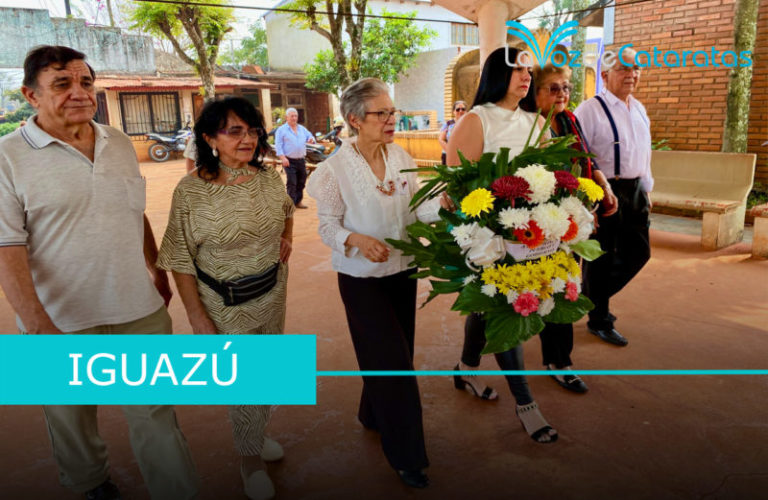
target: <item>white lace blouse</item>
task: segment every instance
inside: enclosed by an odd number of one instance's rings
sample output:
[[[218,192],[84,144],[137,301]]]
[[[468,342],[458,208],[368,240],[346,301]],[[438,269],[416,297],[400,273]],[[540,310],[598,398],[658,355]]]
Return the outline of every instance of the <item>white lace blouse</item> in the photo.
[[[409,202],[419,188],[417,173],[401,171],[405,169],[415,168],[415,163],[405,150],[396,144],[386,145],[386,170],[384,182],[386,187],[391,179],[394,183],[395,191],[390,197],[377,189],[379,182],[366,161],[352,146],[356,139],[352,138],[344,141],[337,153],[319,165],[310,177],[306,192],[317,201],[319,222],[319,233],[324,243],[333,249],[332,264],[335,271],[357,277],[379,277],[388,276],[406,270],[412,257],[403,256],[399,250],[391,249],[388,261],[381,263],[370,262],[356,247],[346,248],[345,242],[350,234],[357,233],[370,236],[382,241],[386,238],[407,239],[406,226],[418,220],[432,222],[438,219],[439,197],[425,202],[413,213],[409,207]]]

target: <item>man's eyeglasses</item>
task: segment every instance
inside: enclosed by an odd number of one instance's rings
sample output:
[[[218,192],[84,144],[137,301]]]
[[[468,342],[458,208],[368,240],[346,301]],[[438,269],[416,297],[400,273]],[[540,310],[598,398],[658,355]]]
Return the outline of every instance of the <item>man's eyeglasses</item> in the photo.
[[[379,122],[384,123],[389,121],[390,117],[394,116],[396,121],[400,114],[400,110],[396,110],[388,111],[382,110],[380,111],[371,111],[364,113],[367,115],[371,114],[376,115]]]
[[[218,131],[218,133],[226,135],[234,139],[241,139],[245,138],[246,134],[252,138],[256,139],[264,136],[266,132],[263,128],[259,127],[254,127],[247,129],[240,127],[232,127],[228,129],[222,129]]]
[[[569,94],[572,90],[572,86],[568,84],[561,86],[557,84],[551,84],[548,88],[550,95],[554,96],[558,95],[561,91],[565,94]]]
[[[633,65],[626,65],[619,63],[612,68],[618,71],[627,72],[635,72],[640,73],[642,68],[637,65],[631,66]]]
[[[466,111],[466,108],[464,107],[458,107],[454,109],[455,112],[464,111]]]

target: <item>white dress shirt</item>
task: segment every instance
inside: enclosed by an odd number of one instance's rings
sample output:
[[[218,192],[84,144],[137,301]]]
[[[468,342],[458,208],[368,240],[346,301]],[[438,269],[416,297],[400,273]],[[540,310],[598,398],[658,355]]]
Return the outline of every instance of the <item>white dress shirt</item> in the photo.
[[[363,256],[357,247],[346,248],[345,242],[351,233],[358,233],[373,237],[383,242],[387,238],[407,240],[406,227],[418,219],[427,222],[438,221],[439,197],[425,202],[413,213],[409,207],[410,200],[419,188],[417,173],[401,171],[417,167],[415,163],[405,150],[396,144],[387,144],[385,158],[386,170],[383,188],[387,189],[389,181],[394,182],[395,192],[390,196],[376,188],[380,183],[366,161],[351,145],[357,140],[353,138],[344,141],[338,152],[320,164],[310,177],[307,186],[307,193],[317,201],[319,224],[319,233],[324,243],[333,249],[332,264],[335,271],[356,277],[380,277],[392,275],[408,269],[413,257],[403,256],[399,250],[391,249],[388,260],[381,263],[372,262]]]
[[[640,178],[643,190],[647,192],[652,191],[654,183],[650,168],[651,149],[650,120],[643,105],[630,94],[629,99],[629,106],[605,88],[598,94],[603,98],[614,119],[618,131],[620,146],[620,177],[628,179]],[[597,156],[596,160],[600,169],[609,179],[615,177],[613,134],[609,121],[602,107],[595,97],[580,104],[574,113],[580,122],[591,153]]]

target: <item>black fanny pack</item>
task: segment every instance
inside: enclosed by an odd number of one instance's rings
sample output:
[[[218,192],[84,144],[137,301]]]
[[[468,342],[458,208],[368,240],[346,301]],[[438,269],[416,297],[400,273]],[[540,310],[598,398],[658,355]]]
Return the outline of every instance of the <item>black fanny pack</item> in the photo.
[[[279,262],[262,273],[255,275],[244,276],[235,280],[219,281],[204,272],[195,264],[198,278],[223,298],[225,306],[234,306],[256,298],[266,293],[272,289],[277,281],[279,266]]]

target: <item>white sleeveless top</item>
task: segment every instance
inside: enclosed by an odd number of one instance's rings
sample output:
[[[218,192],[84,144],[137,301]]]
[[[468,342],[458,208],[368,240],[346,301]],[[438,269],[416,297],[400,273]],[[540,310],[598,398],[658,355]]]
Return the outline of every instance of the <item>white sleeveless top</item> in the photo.
[[[541,130],[537,122],[538,114],[524,111],[519,107],[513,111],[500,107],[493,103],[486,103],[472,108],[470,112],[478,116],[482,122],[484,144],[483,153],[489,152],[496,153],[504,146],[510,149],[509,158],[512,158],[521,152],[524,147],[532,126],[536,123],[536,128],[531,138],[533,144]]]

